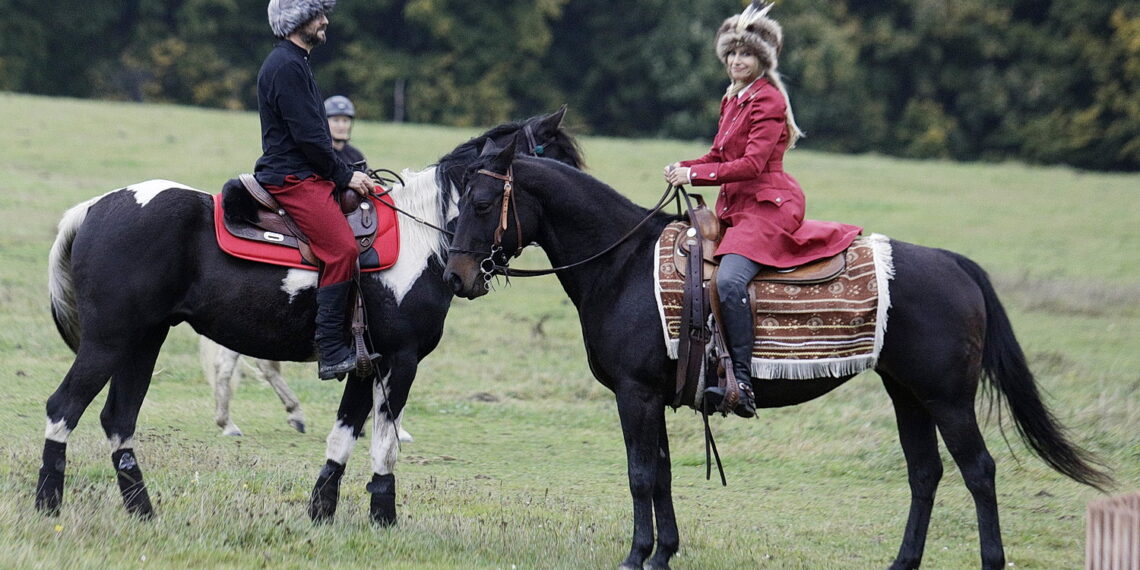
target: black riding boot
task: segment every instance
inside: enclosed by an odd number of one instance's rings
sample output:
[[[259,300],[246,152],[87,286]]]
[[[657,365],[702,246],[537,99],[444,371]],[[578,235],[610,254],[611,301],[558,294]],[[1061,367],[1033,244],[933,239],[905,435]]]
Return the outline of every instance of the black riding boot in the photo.
[[[733,304],[731,308],[728,303],[722,303],[721,309],[722,317],[720,325],[730,354],[732,365],[731,374],[738,384],[741,393],[739,402],[732,411],[737,415],[744,418],[754,417],[756,413],[755,398],[751,382],[751,365],[754,336],[753,323],[750,305]],[[705,396],[719,405],[726,393],[719,387],[712,387],[705,390]]]
[[[349,372],[354,371],[356,367],[356,354],[346,342],[345,329],[348,299],[353,282],[347,281],[321,287],[317,290],[317,308],[315,340],[318,351],[318,374],[320,379],[325,380],[336,378],[341,379]]]

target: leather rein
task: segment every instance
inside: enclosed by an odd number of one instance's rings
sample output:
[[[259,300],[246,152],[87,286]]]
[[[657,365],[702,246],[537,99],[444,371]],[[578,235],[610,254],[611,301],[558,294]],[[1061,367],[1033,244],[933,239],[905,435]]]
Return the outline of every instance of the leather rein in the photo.
[[[486,282],[490,282],[494,275],[499,274],[509,277],[533,277],[553,274],[560,271],[577,267],[593,261],[609,253],[630,238],[672,200],[684,198],[688,202],[688,195],[682,186],[668,185],[658,202],[637,224],[614,242],[602,250],[581,260],[561,266],[541,270],[513,269],[509,267],[509,260],[502,264],[496,262],[495,257],[502,252],[502,236],[508,227],[510,212],[513,210],[517,236],[517,249],[509,258],[519,257],[525,247],[523,243],[521,225],[517,206],[510,208],[514,201],[514,186],[513,165],[504,175],[480,168],[477,173],[504,181],[502,204],[500,210],[500,219],[494,234],[494,240],[489,256],[480,263],[480,269]],[[449,248],[452,253],[482,254],[478,252]]]

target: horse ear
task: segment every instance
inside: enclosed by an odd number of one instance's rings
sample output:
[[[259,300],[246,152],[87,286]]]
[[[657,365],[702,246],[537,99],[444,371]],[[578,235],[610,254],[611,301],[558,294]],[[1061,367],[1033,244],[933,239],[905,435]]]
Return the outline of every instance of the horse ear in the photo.
[[[567,105],[563,104],[560,109],[543,118],[540,122],[540,126],[544,129],[547,129],[552,132],[556,131],[560,128],[566,112],[567,110]]]
[[[495,154],[499,149],[496,147],[491,139],[488,139],[485,141],[479,156],[482,157],[489,156]]]
[[[513,163],[516,152],[516,142],[513,138],[510,143],[496,155],[492,162],[496,168],[505,172]]]

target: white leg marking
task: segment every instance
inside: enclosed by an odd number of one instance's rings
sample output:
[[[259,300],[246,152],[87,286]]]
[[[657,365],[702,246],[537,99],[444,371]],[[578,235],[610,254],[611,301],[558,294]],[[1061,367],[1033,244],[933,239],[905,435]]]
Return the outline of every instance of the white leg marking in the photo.
[[[109,439],[111,450],[113,452],[123,449],[131,449],[135,447],[136,443],[133,436],[128,438],[125,440],[120,440],[118,435]]]
[[[327,439],[326,458],[341,464],[345,465],[356,443],[356,439],[352,436],[352,428],[344,424],[338,419]]]
[[[62,420],[52,423],[49,417],[47,421],[45,432],[45,439],[61,443],[66,443],[71,431],[66,426],[66,422]]]
[[[390,374],[374,385],[373,429],[370,455],[372,460],[373,472],[380,475],[387,475],[393,472],[397,459],[399,444],[399,439],[397,433],[397,423],[388,417],[386,407],[386,389]]]

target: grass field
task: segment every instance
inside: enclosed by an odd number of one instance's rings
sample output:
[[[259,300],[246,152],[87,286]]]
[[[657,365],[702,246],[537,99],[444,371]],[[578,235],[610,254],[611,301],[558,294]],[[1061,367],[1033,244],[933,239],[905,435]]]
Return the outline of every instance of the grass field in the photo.
[[[246,436],[223,438],[212,422],[212,397],[196,361],[196,335],[182,325],[167,340],[140,418],[137,449],[159,516],[151,522],[136,522],[123,511],[98,417],[104,395],[97,398],[71,439],[63,513],[59,518],[43,518],[31,507],[43,440],[44,403],[73,360],[51,323],[45,284],[47,255],[60,214],[75,203],[131,183],[163,177],[215,192],[227,178],[250,169],[260,150],[256,115],[166,106],[77,101],[0,93],[0,267],[0,475],[0,568],[288,568],[365,566],[387,568],[613,568],[626,555],[632,527],[622,439],[612,395],[593,380],[584,359],[576,313],[554,278],[521,279],[481,300],[454,301],[440,348],[423,362],[404,420],[416,441],[404,445],[397,471],[399,525],[379,530],[368,523],[366,483],[371,475],[364,441],[349,464],[335,523],[314,527],[305,515],[306,498],[323,460],[324,440],[339,400],[340,384],[317,382],[312,365],[288,364],[284,373],[307,410],[309,434],[292,432],[269,386],[245,383],[232,409]],[[896,238],[965,253],[990,270],[1049,402],[1077,441],[1100,454],[1114,469],[1122,493],[1140,486],[1140,177],[1010,164],[964,164],[814,153],[809,139],[785,161],[809,193],[809,217],[847,221]],[[683,545],[675,568],[883,568],[893,559],[907,514],[908,488],[889,401],[876,376],[867,374],[825,397],[798,407],[762,412],[757,420],[713,419],[730,486],[705,480],[700,418],[688,409],[669,414],[675,498]],[[1053,473],[1015,440],[1007,446],[994,416],[984,429],[999,468],[997,481],[1007,559],[1016,568],[1079,568],[1083,560],[1085,504],[1101,495]],[[582,137],[589,171],[646,207],[662,191],[661,166],[705,151],[702,143]],[[979,564],[974,509],[955,467],[944,452],[946,467],[926,550],[926,568],[970,568]],[[352,140],[375,166],[421,169],[476,132],[419,125],[360,123]],[[546,259],[532,251],[517,266],[541,267]]]

